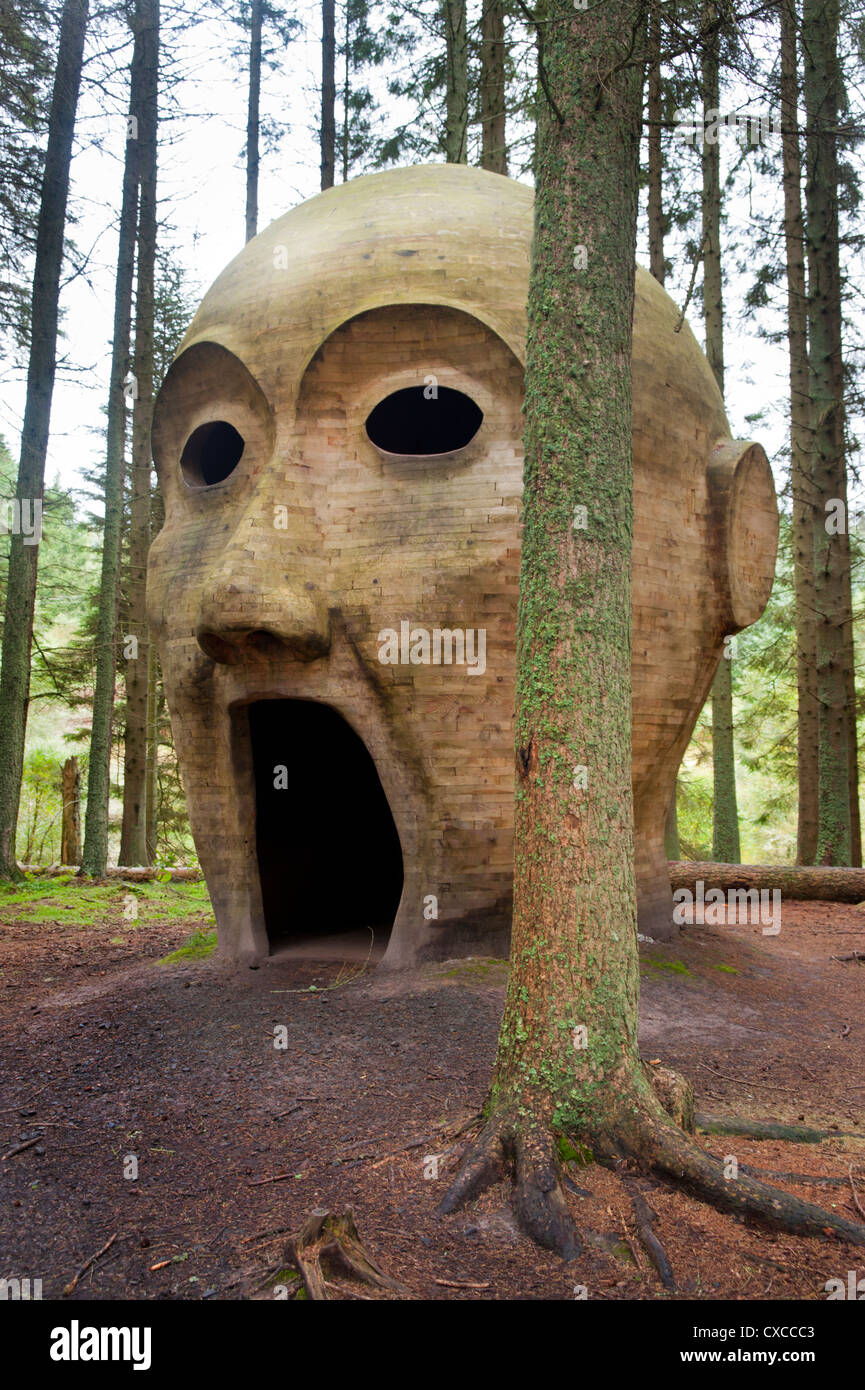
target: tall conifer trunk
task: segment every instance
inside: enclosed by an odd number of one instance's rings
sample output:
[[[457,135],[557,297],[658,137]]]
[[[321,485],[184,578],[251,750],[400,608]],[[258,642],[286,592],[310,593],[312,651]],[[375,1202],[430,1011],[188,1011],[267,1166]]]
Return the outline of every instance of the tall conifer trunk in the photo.
[[[841,293],[838,233],[838,164],[836,134],[841,103],[841,83],[837,55],[839,16],[838,0],[803,0],[802,39],[806,119],[806,239],[809,271],[808,290],[809,384],[814,426],[812,441],[813,523],[818,717],[818,814],[817,863],[832,865],[851,864],[853,856],[851,802],[853,771],[851,767],[852,609],[850,590],[850,548],[846,522],[836,529],[830,521],[840,502],[846,519],[847,498],[841,336]]]
[[[481,167],[503,175],[507,175],[505,56],[505,37],[503,0],[483,0],[482,15],[480,111],[481,117]]]
[[[781,102],[787,296],[787,325],[790,391],[791,483],[793,510],[793,548],[796,619],[798,716],[797,721],[797,765],[798,799],[797,863],[814,864],[817,843],[818,723],[813,546],[814,503],[810,471],[812,450],[807,345],[807,300],[802,213],[798,107],[797,20],[794,0],[780,0],[781,54]]]
[[[95,661],[95,671],[84,840],[80,873],[84,875],[104,876],[108,854],[110,765],[116,674],[117,597],[125,472],[126,392],[135,380],[128,381],[130,357],[129,352],[138,201],[140,113],[143,102],[144,33],[136,11],[130,79],[129,127],[126,148],[119,227],[112,353],[107,420],[102,555]]]
[[[663,200],[662,116],[661,38],[660,0],[652,0],[648,21],[649,51],[647,86],[648,162],[647,173],[648,195],[649,252],[650,272],[662,286],[665,281]]]
[[[335,29],[335,0],[322,0],[322,66],[320,144],[321,164],[321,191],[334,187],[335,177],[335,65],[336,52]]]
[[[252,0],[251,8],[246,161],[246,197],[245,238],[247,242],[257,234],[258,212],[260,105],[261,66],[262,52],[262,20],[263,0]]]
[[[18,877],[16,841],[30,686],[30,664],[38,562],[37,507],[41,509],[55,375],[60,286],[72,150],[88,14],[88,0],[65,0],[61,21],[38,223],[31,309],[31,343],[16,495],[21,509],[29,508],[30,536],[22,528],[11,534],[0,677],[0,877]]]
[[[124,737],[124,798],[119,863],[127,865],[148,864],[146,791],[147,725],[150,638],[146,610],[146,570],[150,536],[151,498],[151,431],[153,407],[154,345],[154,285],[157,229],[156,193],[158,133],[159,0],[141,0],[140,17],[143,33],[141,117],[139,123],[140,194],[133,373],[137,388],[133,409],[129,557],[129,636],[135,639],[135,652],[125,660],[126,709]]]
[[[713,795],[713,857],[717,862],[733,863],[741,861],[735,771],[731,657],[725,653],[719,664],[712,688]],[[723,283],[721,259],[721,212],[720,145],[716,129],[714,140],[705,139],[702,150],[703,305],[706,354],[722,395],[724,391],[724,348]],[[720,38],[717,28],[718,10],[713,2],[703,7],[704,36],[701,69],[701,85],[705,122],[709,124],[708,112],[718,112],[720,97]]]
[[[467,163],[468,101],[468,53],[466,7],[465,0],[442,0],[446,43],[446,99],[445,122],[445,156],[448,163]]]

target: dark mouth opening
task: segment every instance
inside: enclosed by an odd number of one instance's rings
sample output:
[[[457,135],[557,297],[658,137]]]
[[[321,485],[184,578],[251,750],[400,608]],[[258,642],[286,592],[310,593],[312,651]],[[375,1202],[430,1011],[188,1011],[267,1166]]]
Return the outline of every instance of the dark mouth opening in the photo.
[[[264,700],[248,706],[256,808],[256,845],[263,907],[271,953],[281,948],[352,934],[354,947],[369,948],[371,927],[377,947],[387,943],[403,887],[403,861],[398,833],[373,760],[361,738],[334,708],[318,702],[298,700]]]

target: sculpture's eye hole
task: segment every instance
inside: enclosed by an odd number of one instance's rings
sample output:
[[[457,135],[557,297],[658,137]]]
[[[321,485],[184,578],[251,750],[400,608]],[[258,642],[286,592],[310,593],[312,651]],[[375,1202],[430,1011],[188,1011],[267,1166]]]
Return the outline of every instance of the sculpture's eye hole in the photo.
[[[181,467],[185,480],[190,486],[198,488],[213,486],[229,477],[239,462],[245,447],[244,439],[232,425],[225,421],[213,421],[200,426],[189,436],[181,457]]]
[[[474,438],[483,420],[483,412],[469,396],[455,389],[436,385],[428,385],[401,389],[387,396],[371,411],[366,421],[367,436],[376,447],[389,454],[422,457],[448,454],[463,448]]]

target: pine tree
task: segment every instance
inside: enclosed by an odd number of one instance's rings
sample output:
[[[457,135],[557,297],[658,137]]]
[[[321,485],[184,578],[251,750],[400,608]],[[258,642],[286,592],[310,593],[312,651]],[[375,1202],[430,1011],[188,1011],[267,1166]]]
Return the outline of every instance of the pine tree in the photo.
[[[445,133],[445,156],[448,163],[466,163],[469,113],[468,88],[468,47],[466,5],[464,0],[442,0],[442,10],[445,30],[446,50]]]
[[[56,361],[60,285],[73,139],[88,15],[88,0],[65,0],[61,21],[37,234],[31,315],[31,341],[26,400],[16,492],[19,508],[29,507],[32,523],[42,502]],[[30,659],[38,561],[38,527],[27,536],[20,525],[10,542],[0,689],[0,877],[17,877],[16,832],[24,754],[30,679]]]
[[[336,47],[335,30],[335,0],[322,0],[322,67],[320,145],[321,149],[321,187],[323,191],[335,185],[335,51]]]
[[[847,487],[844,421],[838,202],[838,123],[843,101],[837,52],[839,19],[838,0],[803,0],[801,40],[804,59],[804,93],[806,116],[806,240],[809,272],[808,281],[809,390],[813,413],[812,460],[817,695],[819,716],[818,741],[818,829],[816,862],[831,865],[850,864],[852,859],[851,766],[852,603],[850,593],[850,547],[846,521]],[[832,518],[841,508],[842,522],[833,526]]]
[[[108,854],[110,767],[116,676],[117,585],[119,572],[125,472],[126,393],[134,383],[129,381],[131,314],[138,204],[139,158],[139,118],[145,104],[146,78],[144,70],[146,35],[141,6],[147,0],[138,0],[133,21],[134,44],[131,64],[129,115],[119,225],[111,371],[109,387],[101,574],[95,648],[95,675],[81,874],[104,876]]]
[[[482,15],[480,95],[481,143],[481,167],[503,175],[507,175],[506,112],[507,97],[506,86],[504,0],[483,0]]]
[[[150,640],[146,609],[146,570],[150,536],[151,498],[151,433],[154,393],[154,291],[157,225],[156,194],[158,135],[159,34],[160,19],[159,0],[140,0],[139,22],[142,34],[142,74],[138,129],[139,157],[139,210],[133,374],[136,388],[133,406],[129,554],[128,629],[125,640],[135,643],[125,662],[124,794],[119,862],[128,866],[148,863],[146,786],[148,699],[150,680]]]
[[[756,1213],[773,1225],[818,1234],[834,1231],[865,1245],[865,1229],[741,1174],[731,1182],[721,1161],[701,1149],[666,1113],[640,1061],[637,1041],[638,977],[631,770],[631,627],[632,475],[631,343],[643,53],[634,53],[639,24],[628,0],[613,0],[582,13],[550,4],[537,19],[545,23],[543,86],[547,99],[540,107],[534,237],[529,287],[526,375],[524,493],[517,645],[514,901],[510,975],[485,1118],[439,1208],[451,1212],[512,1169],[519,1224],[539,1243],[573,1259],[581,1245],[560,1181],[560,1148],[579,1142],[611,1168],[630,1158],[728,1210]],[[576,506],[587,507],[591,523],[584,531],[572,529]],[[573,597],[577,591],[591,595],[591,619]],[[572,255],[578,244],[588,249],[587,268]]]
[[[794,0],[780,0],[781,52],[781,102],[787,296],[787,326],[790,385],[790,435],[793,518],[794,577],[796,600],[796,649],[798,700],[797,743],[799,804],[798,809],[797,863],[813,865],[816,855],[818,806],[818,711],[816,681],[816,644],[813,551],[814,504],[810,471],[812,447],[808,370],[806,281],[801,192],[801,166],[798,121],[797,17]]]

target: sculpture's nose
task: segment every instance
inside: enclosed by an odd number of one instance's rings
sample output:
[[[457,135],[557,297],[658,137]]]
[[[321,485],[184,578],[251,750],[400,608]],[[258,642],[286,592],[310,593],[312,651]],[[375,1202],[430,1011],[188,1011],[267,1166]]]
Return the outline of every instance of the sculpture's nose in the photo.
[[[299,660],[310,661],[327,654],[330,647],[329,615],[325,601],[316,584],[310,581],[294,584],[286,580],[270,585],[247,580],[224,571],[202,599],[196,634],[200,648],[212,659],[223,664],[233,664],[258,657],[273,658],[289,654]]]

